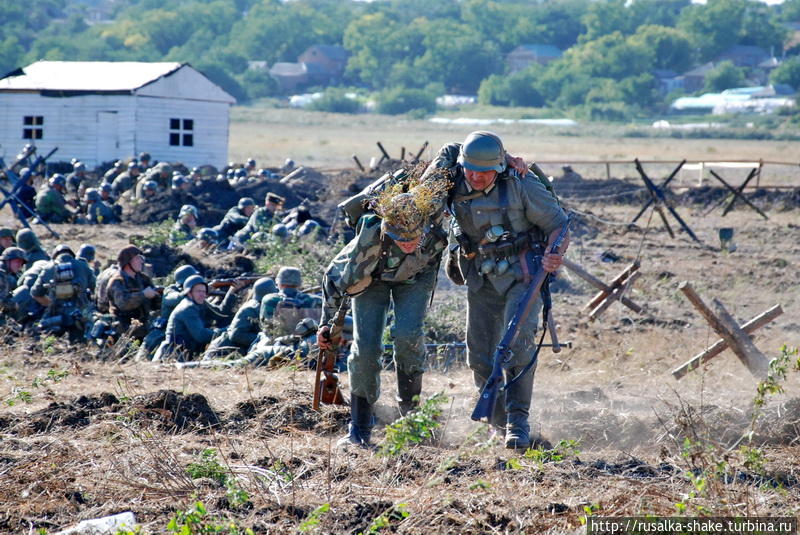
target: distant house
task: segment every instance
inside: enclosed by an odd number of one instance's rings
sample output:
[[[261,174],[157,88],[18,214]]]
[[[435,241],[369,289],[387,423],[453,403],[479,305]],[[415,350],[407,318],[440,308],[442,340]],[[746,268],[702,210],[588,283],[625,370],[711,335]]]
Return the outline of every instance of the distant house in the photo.
[[[781,65],[782,61],[774,57],[771,57],[763,61],[753,70],[753,77],[761,84],[768,84],[771,73],[774,69]]]
[[[338,83],[341,79],[344,73],[348,59],[348,52],[342,46],[336,45],[323,45],[319,44],[310,47],[297,58],[297,63],[305,63],[312,74],[313,83]]]
[[[555,46],[546,44],[524,44],[517,47],[506,55],[506,62],[511,73],[516,72],[524,69],[533,63],[537,63],[541,65],[545,65],[550,62],[561,57],[564,53]]]
[[[717,63],[728,60],[738,67],[744,67],[750,69],[757,67],[761,63],[769,59],[770,55],[767,51],[760,47],[748,45],[733,45],[717,57],[714,61]]]
[[[298,88],[307,84],[309,80],[306,64],[302,63],[278,62],[273,65],[269,70],[270,77],[274,78],[283,92],[291,92],[297,90]]]
[[[682,75],[679,78],[684,90],[689,93],[701,90],[704,87],[706,75],[714,69],[715,63],[710,62],[694,68],[686,72]]]
[[[229,110],[235,99],[200,72],[185,63],[39,61],[0,78],[0,145],[7,151],[15,151],[26,143],[34,143],[43,154],[58,146],[57,158],[78,158],[89,166],[124,158],[144,151],[163,161],[179,161],[191,166],[206,164],[221,166],[228,160]]]
[[[663,94],[667,94],[673,91],[684,89],[684,79],[678,76],[676,72],[668,69],[657,69],[652,71],[652,74],[658,82],[659,86],[659,91]]]

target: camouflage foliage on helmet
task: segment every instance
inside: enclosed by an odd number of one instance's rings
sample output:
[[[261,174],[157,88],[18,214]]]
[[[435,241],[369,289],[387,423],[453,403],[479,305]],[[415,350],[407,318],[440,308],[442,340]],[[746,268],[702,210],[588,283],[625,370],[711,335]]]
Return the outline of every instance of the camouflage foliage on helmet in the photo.
[[[432,177],[431,172],[426,174],[427,165],[421,163],[405,171],[406,175],[404,180],[392,183],[375,194],[369,201],[374,212],[381,217],[384,230],[394,239],[405,241],[412,240],[422,234],[430,218],[441,207],[441,199],[445,197],[448,189],[452,186],[449,169],[437,169],[432,172],[437,175]]]

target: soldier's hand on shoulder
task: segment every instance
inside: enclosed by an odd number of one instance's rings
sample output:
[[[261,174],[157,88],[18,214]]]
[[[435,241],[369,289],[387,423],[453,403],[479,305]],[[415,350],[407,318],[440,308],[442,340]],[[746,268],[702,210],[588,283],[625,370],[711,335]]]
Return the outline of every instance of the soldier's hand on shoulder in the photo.
[[[516,157],[506,153],[506,160],[507,164],[518,172],[522,177],[526,174],[528,170],[527,164],[525,163],[524,159],[520,157]]]

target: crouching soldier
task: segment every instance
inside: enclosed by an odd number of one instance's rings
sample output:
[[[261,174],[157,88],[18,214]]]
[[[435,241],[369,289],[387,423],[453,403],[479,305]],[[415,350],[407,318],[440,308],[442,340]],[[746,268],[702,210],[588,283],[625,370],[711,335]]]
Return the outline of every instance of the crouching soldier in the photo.
[[[278,291],[265,296],[262,300],[259,315],[262,326],[269,336],[290,334],[297,323],[306,317],[318,316],[321,303],[320,298],[300,291],[302,284],[302,273],[297,267],[282,267],[276,277]]]
[[[213,227],[217,234],[219,242],[224,245],[232,235],[239,231],[247,224],[250,217],[256,208],[255,201],[249,197],[244,197],[239,200],[237,205],[228,210],[222,220],[217,226]]]
[[[416,406],[422,387],[422,378],[426,357],[423,330],[423,319],[434,288],[441,256],[447,245],[447,236],[440,222],[431,220],[432,214],[441,212],[436,204],[430,201],[434,194],[423,195],[421,187],[416,194],[409,193],[391,194],[394,188],[387,188],[371,201],[376,214],[366,214],[359,219],[355,236],[330,263],[323,277],[324,304],[317,339],[320,349],[329,349],[331,345],[329,322],[336,313],[345,297],[352,297],[352,312],[354,323],[354,340],[348,361],[351,395],[351,419],[348,435],[338,441],[340,445],[354,444],[368,447],[373,423],[373,406],[379,398],[383,348],[382,338],[390,305],[394,304],[394,355],[400,412],[404,414]]]
[[[180,302],[183,297],[183,285],[186,279],[191,276],[197,274],[197,270],[192,265],[183,265],[176,269],[174,273],[175,283],[164,288],[161,298],[161,307],[159,315],[150,325],[150,329],[145,337],[136,357],[137,360],[150,360],[153,354],[165,338],[165,331],[170,314]]]
[[[33,298],[44,307],[45,311],[39,323],[40,330],[52,332],[58,336],[68,332],[71,343],[82,340],[88,315],[89,298],[87,290],[94,284],[94,276],[85,262],[76,259],[72,250],[66,244],[60,244],[53,251],[53,258],[38,276],[30,292]]]
[[[264,277],[254,283],[251,298],[246,301],[237,312],[228,328],[211,342],[203,357],[206,360],[222,358],[233,352],[245,354],[256,339],[260,332],[259,313],[262,300],[266,295],[274,293],[277,289],[274,281],[268,277]]]
[[[14,316],[18,309],[17,303],[13,299],[13,294],[26,261],[25,252],[20,248],[14,246],[5,248],[0,256],[0,325],[5,325],[5,316]]]
[[[24,227],[17,232],[16,239],[18,246],[25,251],[28,265],[31,265],[35,262],[41,260],[50,260],[50,256],[42,248],[38,238],[32,230]]]
[[[142,272],[145,260],[142,251],[134,246],[129,246],[122,249],[118,255],[118,271],[108,282],[108,289],[109,309],[113,319],[116,332],[120,334],[127,332],[130,337],[141,341],[145,336],[150,314],[159,307],[160,294],[154,287],[150,278]]]
[[[181,361],[194,360],[204,349],[211,340],[222,332],[218,327],[214,329],[207,327],[204,318],[204,308],[208,291],[208,286],[204,278],[199,275],[192,275],[185,280],[183,288],[183,297],[170,315],[165,332],[165,339],[159,347],[154,357],[153,361],[165,361],[171,359]]]
[[[295,326],[293,334],[272,339],[262,332],[251,347],[244,359],[246,363],[256,366],[263,366],[276,367],[290,362],[296,359],[308,359],[316,343],[316,334],[318,330],[318,323],[313,318],[305,318]],[[352,321],[349,321],[349,332],[346,323],[342,338],[352,339]],[[308,361],[310,366],[312,361]]]
[[[197,226],[197,221],[199,217],[199,212],[195,206],[186,204],[182,206],[178,215],[178,219],[175,223],[169,235],[169,244],[173,246],[180,246],[194,239],[194,233]]]

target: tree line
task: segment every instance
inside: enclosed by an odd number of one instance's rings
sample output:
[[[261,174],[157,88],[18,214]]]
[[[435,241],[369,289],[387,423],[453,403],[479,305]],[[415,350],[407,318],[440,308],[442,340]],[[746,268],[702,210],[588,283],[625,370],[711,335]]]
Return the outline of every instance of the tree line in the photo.
[[[705,5],[683,0],[538,0],[388,0],[368,2],[345,0],[173,0],[167,6],[160,0],[0,0],[4,20],[0,28],[0,72],[4,73],[37,60],[175,61],[189,62],[242,102],[279,94],[279,88],[264,70],[248,68],[251,61],[292,62],[312,44],[342,45],[350,55],[341,85],[378,93],[386,111],[405,111],[412,108],[431,109],[433,97],[446,92],[478,95],[485,104],[573,109],[593,116],[612,118],[650,111],[664,106],[668,99],[659,92],[655,69],[681,72],[713,59],[734,44],[758,46],[787,60],[773,73],[773,80],[800,87],[800,47],[785,47],[790,33],[784,23],[800,20],[800,0],[787,0],[777,7],[750,0],[709,0]],[[519,44],[550,44],[564,51],[562,57],[546,65],[535,64],[511,75],[504,57]],[[718,86],[744,81],[744,73],[725,63],[710,79]],[[89,16],[99,8],[107,10],[108,20],[96,22]],[[341,103],[341,92],[328,94],[328,101]]]

